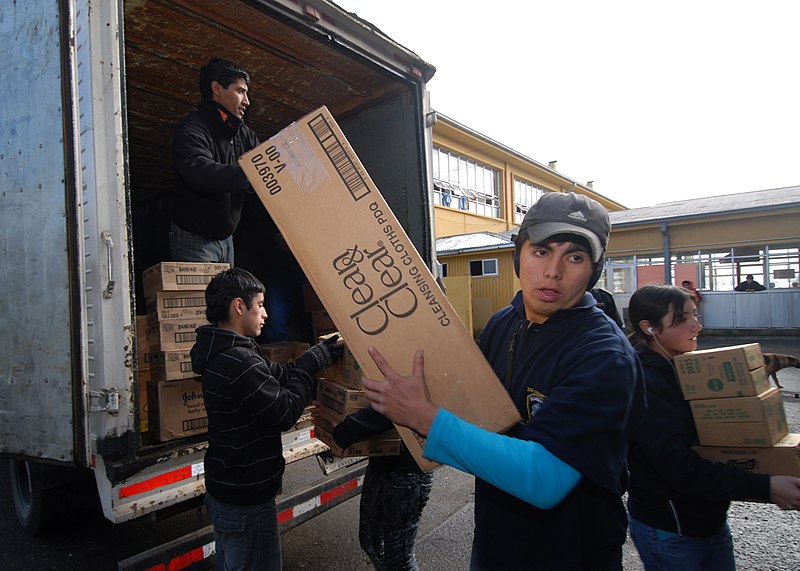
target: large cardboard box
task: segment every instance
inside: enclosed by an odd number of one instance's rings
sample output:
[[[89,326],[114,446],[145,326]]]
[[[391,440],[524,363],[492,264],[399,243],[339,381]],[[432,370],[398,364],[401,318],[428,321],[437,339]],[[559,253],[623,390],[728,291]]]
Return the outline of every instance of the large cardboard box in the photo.
[[[310,345],[304,342],[290,341],[278,342],[263,344],[259,346],[263,356],[270,361],[284,365],[293,362],[302,355],[309,349]]]
[[[159,441],[166,441],[206,433],[208,429],[208,420],[204,402],[202,385],[198,377],[184,380],[172,381],[153,381],[149,383],[148,395],[150,434]]]
[[[700,446],[694,447],[699,455],[709,460],[728,464],[750,472],[773,475],[786,475],[800,477],[800,434],[791,433],[771,447],[716,447]]]
[[[206,303],[204,290],[196,291],[157,291],[147,303],[147,309],[148,325],[156,321],[179,320],[193,319],[206,321]]]
[[[241,157],[240,164],[303,269],[335,325],[369,378],[383,378],[366,349],[375,346],[399,374],[411,375],[415,351],[421,347],[425,352],[425,373],[432,400],[470,422],[499,433],[520,421],[516,408],[389,207],[327,109],[323,107],[297,121],[261,145]],[[432,470],[435,464],[421,457],[425,439],[407,429],[401,429],[401,436],[421,467]]]
[[[179,380],[198,376],[193,372],[190,353],[190,348],[173,350],[153,352],[151,355],[151,375],[154,380]]]
[[[759,343],[695,351],[676,356],[673,360],[685,399],[689,400],[732,397],[755,396],[762,393],[770,388]]]
[[[143,288],[146,300],[153,299],[158,291],[176,291],[195,290],[204,291],[211,278],[222,271],[229,269],[228,263],[174,262],[161,262],[143,271]]]
[[[694,400],[689,402],[695,423],[712,422],[767,422],[782,419],[784,424],[786,423],[782,394],[777,388],[771,388],[757,396]]]

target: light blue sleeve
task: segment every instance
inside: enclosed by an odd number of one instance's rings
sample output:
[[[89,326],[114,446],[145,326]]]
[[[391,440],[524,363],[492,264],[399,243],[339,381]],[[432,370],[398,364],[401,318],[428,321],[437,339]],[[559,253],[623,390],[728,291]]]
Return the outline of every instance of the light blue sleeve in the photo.
[[[541,509],[550,509],[558,505],[577,484],[581,477],[580,473],[553,455],[538,442],[522,440],[491,432],[463,420],[443,409],[439,410],[429,431],[424,451],[425,457],[436,462],[449,465],[476,476],[505,491]]]

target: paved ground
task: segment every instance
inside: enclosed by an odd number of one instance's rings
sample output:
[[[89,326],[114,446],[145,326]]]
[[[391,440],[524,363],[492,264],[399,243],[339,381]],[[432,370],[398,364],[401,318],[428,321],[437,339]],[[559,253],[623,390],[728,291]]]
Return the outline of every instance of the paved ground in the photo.
[[[7,569],[44,569],[77,570],[116,569],[116,562],[207,524],[203,513],[193,511],[160,523],[144,518],[115,526],[95,514],[75,509],[59,532],[42,538],[29,538],[19,530],[7,492],[0,494],[0,567]],[[443,467],[436,471],[431,501],[425,510],[417,544],[417,552],[420,570],[459,571],[467,569],[473,528],[473,478],[451,468]],[[283,535],[285,571],[354,571],[373,569],[358,546],[358,499],[353,499]],[[734,504],[730,514],[739,567],[741,571],[769,569],[792,571],[800,570],[800,512],[783,512],[774,506],[743,502]],[[726,346],[754,341],[761,342],[763,351],[800,355],[800,337],[723,338],[707,336],[701,339],[701,348]],[[791,431],[800,433],[800,369],[785,369],[778,374],[784,388],[784,400]],[[625,548],[625,570],[638,571],[643,568],[633,545],[630,541]],[[8,489],[8,470],[5,462],[0,462],[0,488]]]

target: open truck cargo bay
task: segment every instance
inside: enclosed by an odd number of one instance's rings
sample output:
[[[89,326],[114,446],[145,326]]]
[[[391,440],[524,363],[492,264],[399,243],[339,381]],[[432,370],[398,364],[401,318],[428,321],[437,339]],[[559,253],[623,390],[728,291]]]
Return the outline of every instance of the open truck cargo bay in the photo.
[[[430,214],[426,83],[435,69],[363,21],[329,2],[201,0],[61,1],[33,0],[6,6],[0,24],[5,81],[0,86],[5,110],[0,118],[0,230],[5,252],[0,261],[0,302],[2,375],[0,382],[0,455],[13,459],[17,508],[33,520],[42,501],[57,500],[59,486],[80,468],[92,468],[106,517],[117,523],[203,495],[202,462],[206,444],[201,436],[165,443],[150,443],[139,433],[135,316],[144,312],[141,272],[168,257],[169,195],[173,178],[170,144],[175,127],[198,102],[198,70],[211,57],[220,56],[240,63],[251,74],[250,105],[245,119],[263,141],[310,110],[327,105],[428,266],[434,257]],[[298,444],[289,437],[287,451]]]

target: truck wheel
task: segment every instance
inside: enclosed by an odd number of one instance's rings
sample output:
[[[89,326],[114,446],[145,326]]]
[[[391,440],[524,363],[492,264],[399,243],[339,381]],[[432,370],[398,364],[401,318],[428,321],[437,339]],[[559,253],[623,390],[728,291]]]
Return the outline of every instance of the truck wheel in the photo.
[[[59,512],[59,506],[63,504],[63,494],[59,495],[57,489],[44,490],[40,487],[32,476],[32,464],[25,461],[10,460],[10,477],[11,493],[17,517],[25,532],[30,535],[37,535],[44,530]]]

